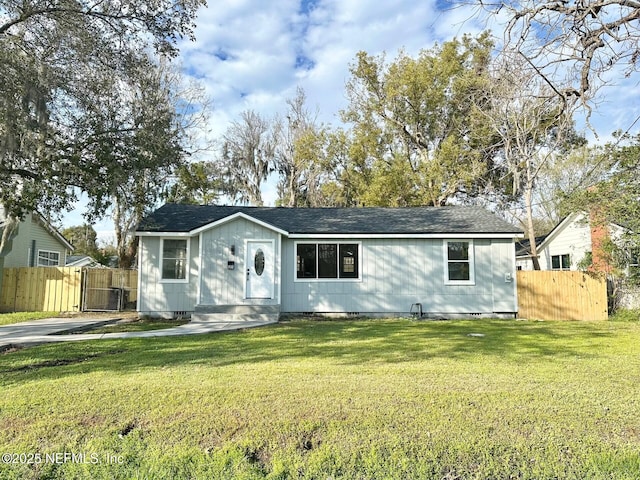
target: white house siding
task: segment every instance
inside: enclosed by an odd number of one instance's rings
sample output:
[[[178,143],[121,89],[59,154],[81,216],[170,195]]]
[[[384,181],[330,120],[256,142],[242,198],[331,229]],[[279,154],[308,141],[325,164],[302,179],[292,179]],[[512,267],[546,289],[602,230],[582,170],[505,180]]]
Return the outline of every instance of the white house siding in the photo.
[[[443,239],[336,239],[331,241],[361,242],[361,281],[295,281],[296,258],[294,240],[284,239],[282,250],[282,312],[309,312],[328,313],[355,312],[364,314],[387,313],[408,313],[413,303],[421,303],[424,313],[461,314],[504,312],[515,312],[515,291],[513,283],[505,283],[505,274],[515,275],[514,254],[513,240],[497,241],[478,239],[474,240],[475,276],[475,285],[444,285],[445,269]]]
[[[4,267],[7,268],[38,266],[38,250],[42,251],[55,252],[59,253],[59,259],[58,266],[64,266],[66,262],[66,247],[59,242],[54,236],[33,217],[30,213],[20,222],[17,233],[12,241],[12,250],[4,257]],[[32,255],[33,242],[35,239],[35,250]],[[30,263],[33,257],[33,265]]]
[[[160,237],[140,237],[139,256],[145,260],[139,264],[139,292],[138,310],[141,315],[148,315],[165,317],[169,318],[175,316],[177,312],[190,312],[194,310],[197,294],[199,258],[199,238],[195,237],[190,239],[190,254],[188,282],[175,282],[161,281],[160,260]]]
[[[239,218],[206,231],[202,233],[202,239],[203,273],[200,287],[201,291],[200,305],[206,305],[279,304],[278,294],[279,290],[280,264],[278,256],[280,237],[279,233],[243,218]],[[275,272],[274,299],[245,299],[246,267],[245,263],[246,247],[246,240],[272,240],[274,246]],[[228,268],[228,261],[233,261],[236,265],[232,271]],[[231,245],[235,246],[235,256],[230,253]]]
[[[552,270],[552,256],[558,255],[569,254],[571,263],[570,270],[577,270],[579,262],[583,260],[587,252],[591,252],[592,248],[590,226],[584,214],[575,214],[567,219],[566,226],[551,234],[551,238],[545,239],[545,247],[540,254],[540,266],[542,270]]]
[[[530,258],[526,257],[528,258],[517,258],[516,261],[516,267],[518,270],[522,270],[529,271],[533,270],[533,264]]]

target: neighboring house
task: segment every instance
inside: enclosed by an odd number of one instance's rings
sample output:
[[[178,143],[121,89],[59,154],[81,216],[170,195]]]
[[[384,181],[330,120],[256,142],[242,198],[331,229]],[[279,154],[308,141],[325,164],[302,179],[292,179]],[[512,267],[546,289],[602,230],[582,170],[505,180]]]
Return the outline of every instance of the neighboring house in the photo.
[[[514,239],[523,235],[521,230],[479,207],[365,208],[289,208],[206,206],[167,204],[142,221],[136,232],[140,239],[139,258],[138,310],[141,315],[168,317],[193,313],[221,312],[236,306],[254,306],[286,313],[389,315],[409,313],[419,303],[426,314],[437,316],[473,315],[514,316],[517,311]]]
[[[106,268],[96,260],[88,255],[69,255],[66,259],[66,267],[79,267],[102,268]]]
[[[588,214],[582,213],[573,213],[564,218],[551,232],[544,236],[536,238],[536,242],[540,266],[540,270],[577,270],[586,268],[592,261],[595,263],[602,262],[601,257],[597,257],[598,244],[608,237],[615,239],[624,232],[624,228],[615,224],[610,224],[605,228],[591,225]],[[530,243],[527,238],[519,241],[516,247],[516,264],[518,270],[533,270],[533,263],[530,253]]]
[[[65,266],[67,252],[73,251],[74,247],[48,222],[40,215],[36,213],[26,215],[13,230],[5,246],[0,253],[0,290],[2,286],[2,268],[40,266]],[[0,206],[0,239],[7,227],[4,210]]]
[[[65,266],[67,254],[75,249],[47,220],[37,213],[32,213],[25,216],[15,229],[11,238],[1,257],[4,268],[50,266]],[[0,233],[4,229],[5,225],[3,212],[0,210]]]

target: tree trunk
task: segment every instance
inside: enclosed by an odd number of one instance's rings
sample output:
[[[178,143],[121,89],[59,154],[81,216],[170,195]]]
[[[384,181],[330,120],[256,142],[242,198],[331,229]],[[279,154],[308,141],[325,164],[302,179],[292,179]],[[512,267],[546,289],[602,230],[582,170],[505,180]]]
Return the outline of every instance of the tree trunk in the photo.
[[[532,198],[533,188],[532,182],[528,181],[524,192],[524,196],[527,219],[527,236],[530,242],[530,253],[534,270],[541,270],[540,266],[536,242],[535,238],[536,238],[533,220]]]
[[[129,244],[128,239],[127,216],[126,211],[120,203],[119,199],[114,196],[114,211],[113,215],[116,238],[116,247],[118,259],[118,267],[127,269],[132,267],[132,262],[137,250],[137,243],[134,241]]]
[[[0,240],[0,256],[4,255],[10,251],[7,247],[12,237],[20,222],[18,218],[11,216],[7,216],[5,219],[5,223],[4,227],[1,231]],[[7,250],[5,253],[5,249]]]
[[[294,169],[292,168],[291,174],[288,183],[290,184],[288,185],[289,191],[289,196],[288,207],[296,207],[297,205],[297,197],[295,177],[294,173]]]

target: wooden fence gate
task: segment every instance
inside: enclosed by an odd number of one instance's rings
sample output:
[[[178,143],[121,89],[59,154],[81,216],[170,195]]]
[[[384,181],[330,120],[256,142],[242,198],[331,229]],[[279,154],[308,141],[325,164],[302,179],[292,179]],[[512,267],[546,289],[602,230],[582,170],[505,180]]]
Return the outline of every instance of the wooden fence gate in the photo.
[[[137,271],[122,269],[85,269],[83,283],[83,311],[115,311],[135,309],[137,296]]]
[[[0,296],[0,312],[37,311],[65,312],[82,311],[114,311],[128,309],[135,309],[137,294],[137,271],[118,269],[100,269],[69,267],[25,267],[21,268],[3,268]]]
[[[607,286],[606,279],[591,275],[584,272],[572,271],[517,271],[518,316],[521,318],[547,320],[606,320],[608,316]]]

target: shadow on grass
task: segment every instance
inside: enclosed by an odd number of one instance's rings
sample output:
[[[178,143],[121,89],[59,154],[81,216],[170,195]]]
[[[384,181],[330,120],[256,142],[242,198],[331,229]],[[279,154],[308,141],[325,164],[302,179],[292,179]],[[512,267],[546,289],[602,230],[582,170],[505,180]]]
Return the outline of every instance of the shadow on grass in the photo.
[[[56,377],[94,371],[125,373],[148,368],[162,368],[186,365],[204,365],[215,367],[263,362],[311,361],[317,359],[347,366],[386,363],[392,364],[440,359],[470,360],[481,356],[493,361],[533,361],[540,358],[593,357],[594,345],[602,345],[612,334],[604,323],[554,322],[527,322],[499,320],[439,321],[381,320],[318,321],[294,320],[263,328],[203,335],[78,342],[44,345],[0,355],[0,383],[11,383],[27,379],[31,375]]]

